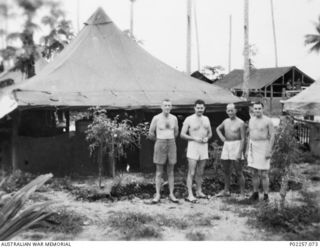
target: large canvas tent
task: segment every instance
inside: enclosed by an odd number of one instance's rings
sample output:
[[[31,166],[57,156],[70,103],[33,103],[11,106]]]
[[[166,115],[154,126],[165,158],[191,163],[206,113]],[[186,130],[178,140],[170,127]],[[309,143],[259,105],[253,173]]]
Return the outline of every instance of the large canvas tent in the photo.
[[[284,106],[284,111],[288,112],[294,115],[311,115],[315,116],[316,115],[320,116],[320,81],[313,83],[312,85],[295,96],[283,102]],[[308,126],[309,130],[309,142],[311,151],[315,156],[320,156],[320,123],[310,121],[306,121],[306,125]]]
[[[19,108],[60,106],[68,108],[94,106],[107,106],[108,108],[133,109],[158,108],[160,102],[165,98],[171,98],[174,106],[179,108],[190,107],[197,98],[203,99],[207,103],[209,108],[232,102],[239,102],[240,99],[232,95],[228,90],[202,82],[174,69],[155,58],[138,45],[135,41],[128,37],[124,32],[120,31],[100,7],[88,20],[85,26],[69,46],[65,49],[37,75],[26,81],[18,87],[11,88],[6,94],[13,92],[15,100]]]
[[[312,115],[320,115],[320,81],[317,81],[309,87],[300,93],[293,97],[283,102],[284,104],[284,111],[287,111],[295,114]]]
[[[167,98],[171,99],[175,112],[181,116],[193,110],[192,106],[197,99],[203,99],[206,103],[207,109],[213,117],[214,111],[213,125],[220,123],[225,116],[225,107],[227,103],[237,103],[245,113],[248,104],[232,94],[229,90],[200,81],[174,69],[160,61],[148,53],[123,32],[119,30],[100,7],[88,20],[76,38],[58,55],[36,75],[18,85],[6,87],[0,95],[0,120],[8,119],[11,125],[7,136],[11,138],[6,143],[12,147],[6,160],[13,167],[29,170],[36,168],[38,172],[45,172],[59,169],[79,172],[81,168],[94,168],[84,136],[79,130],[76,122],[76,132],[69,136],[70,112],[74,110],[83,110],[93,106],[102,106],[114,112],[130,112],[141,121],[150,121],[154,111],[158,111],[161,101]],[[152,166],[152,144],[146,140],[141,147],[140,157],[134,159],[144,165]],[[52,114],[59,116],[59,111],[65,116],[65,126],[57,128],[57,119]],[[1,118],[7,115],[11,112],[10,118]],[[82,125],[87,128],[87,122]],[[81,122],[77,122],[81,128]]]

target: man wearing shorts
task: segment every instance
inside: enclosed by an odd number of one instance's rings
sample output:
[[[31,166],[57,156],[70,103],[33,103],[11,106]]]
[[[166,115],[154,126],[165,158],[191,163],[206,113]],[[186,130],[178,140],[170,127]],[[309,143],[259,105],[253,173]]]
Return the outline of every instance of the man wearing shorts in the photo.
[[[174,166],[177,161],[177,151],[176,146],[175,139],[178,135],[178,121],[176,116],[170,114],[172,107],[171,101],[168,99],[164,99],[161,106],[162,111],[163,112],[153,117],[151,122],[149,131],[149,135],[156,140],[154,147],[154,152],[153,161],[156,165],[156,175],[155,179],[156,187],[156,194],[151,203],[159,203],[161,197],[160,193],[163,170],[164,165],[168,162],[167,169],[169,189],[170,193],[169,198],[173,203],[178,203],[178,201],[174,195]]]
[[[196,181],[196,196],[199,198],[208,198],[202,191],[201,187],[203,174],[206,162],[208,158],[208,140],[212,137],[212,133],[209,118],[203,115],[205,108],[205,104],[203,100],[197,100],[194,106],[195,114],[187,117],[184,122],[181,132],[181,138],[188,140],[187,154],[188,164],[188,173],[187,180],[188,196],[185,200],[194,203],[197,201],[193,194],[192,189],[192,184],[194,176]]]
[[[243,154],[245,138],[245,131],[244,122],[236,116],[236,109],[234,104],[227,104],[226,112],[229,117],[222,122],[216,129],[216,131],[219,137],[224,144],[221,155],[221,160],[223,167],[224,171],[225,183],[224,191],[216,196],[230,196],[230,188],[231,168],[232,164],[235,167],[236,173],[238,177],[238,181],[240,186],[240,194],[243,198],[244,194],[245,179],[243,174],[241,162],[240,160],[243,159]]]
[[[264,194],[263,200],[268,201],[269,197],[268,198],[269,187],[269,179],[268,175],[270,167],[270,163],[271,153],[274,142],[274,128],[271,119],[264,115],[263,114],[263,103],[259,102],[255,102],[253,106],[254,115],[249,121],[249,135],[247,144],[246,155],[248,163],[248,166],[252,168],[253,174],[252,183],[253,181],[253,193],[250,198],[253,202],[259,199],[259,195],[258,191],[260,183],[260,178],[261,178]]]

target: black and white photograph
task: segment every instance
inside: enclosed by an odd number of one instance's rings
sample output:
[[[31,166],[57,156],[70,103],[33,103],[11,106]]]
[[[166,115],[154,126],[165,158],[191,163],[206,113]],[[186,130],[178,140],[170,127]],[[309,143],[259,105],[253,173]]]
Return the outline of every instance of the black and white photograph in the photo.
[[[108,245],[161,245],[162,241],[185,241],[176,245],[199,245],[228,247],[274,245],[274,247],[320,247],[320,0],[63,0],[0,0],[0,247],[13,247],[104,247]],[[238,241],[264,241],[258,243]],[[127,241],[149,241],[144,243]]]

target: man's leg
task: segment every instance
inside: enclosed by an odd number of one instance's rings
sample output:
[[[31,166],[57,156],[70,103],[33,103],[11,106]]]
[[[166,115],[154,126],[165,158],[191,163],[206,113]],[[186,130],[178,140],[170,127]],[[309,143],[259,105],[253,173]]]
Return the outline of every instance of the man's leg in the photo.
[[[253,193],[250,198],[250,199],[255,201],[259,199],[259,191],[258,193],[260,181],[259,174],[259,170],[258,170],[254,168],[252,169],[253,171],[252,181],[253,185]]]
[[[234,163],[235,170],[238,178],[238,182],[240,187],[240,194],[243,195],[244,195],[245,189],[245,179],[243,173],[243,171],[242,162],[238,160],[235,160]]]
[[[156,167],[156,175],[155,179],[156,189],[156,194],[153,200],[154,201],[156,202],[160,200],[161,197],[160,192],[161,188],[161,184],[163,172],[163,167],[164,165],[157,164]]]
[[[231,160],[221,160],[221,162],[223,167],[224,177],[225,186],[224,187],[224,194],[229,194],[230,190],[230,186],[231,170]]]
[[[196,199],[193,194],[192,189],[193,178],[194,178],[196,166],[197,165],[197,161],[192,159],[188,159],[188,169],[187,182],[188,194],[188,198],[191,202],[192,201]]]
[[[169,186],[169,196],[171,200],[176,201],[177,201],[176,197],[174,195],[174,164],[168,164],[167,167],[168,182]]]
[[[261,170],[262,183],[264,194],[268,194],[269,192],[269,171],[267,170],[263,170],[262,172]]]
[[[207,160],[199,160],[198,163],[196,170],[196,178],[195,176],[196,184],[196,196],[201,197],[205,197],[204,193],[202,192],[202,188],[201,188],[203,180],[203,176],[206,163]]]

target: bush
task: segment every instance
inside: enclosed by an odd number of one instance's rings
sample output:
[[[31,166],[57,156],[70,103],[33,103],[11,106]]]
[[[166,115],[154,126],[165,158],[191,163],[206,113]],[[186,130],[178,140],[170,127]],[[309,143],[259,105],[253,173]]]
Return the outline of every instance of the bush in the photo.
[[[257,220],[259,224],[273,231],[278,232],[282,232],[286,233],[288,237],[299,239],[305,239],[307,236],[307,239],[312,240],[319,237],[310,237],[310,233],[320,233],[316,231],[317,227],[313,227],[314,224],[319,225],[320,221],[320,210],[318,205],[310,194],[303,192],[304,202],[305,204],[301,206],[290,206],[280,207],[279,203],[275,202],[272,204],[265,204],[260,206],[257,213]],[[307,234],[306,230],[308,229],[309,235],[305,235]]]

